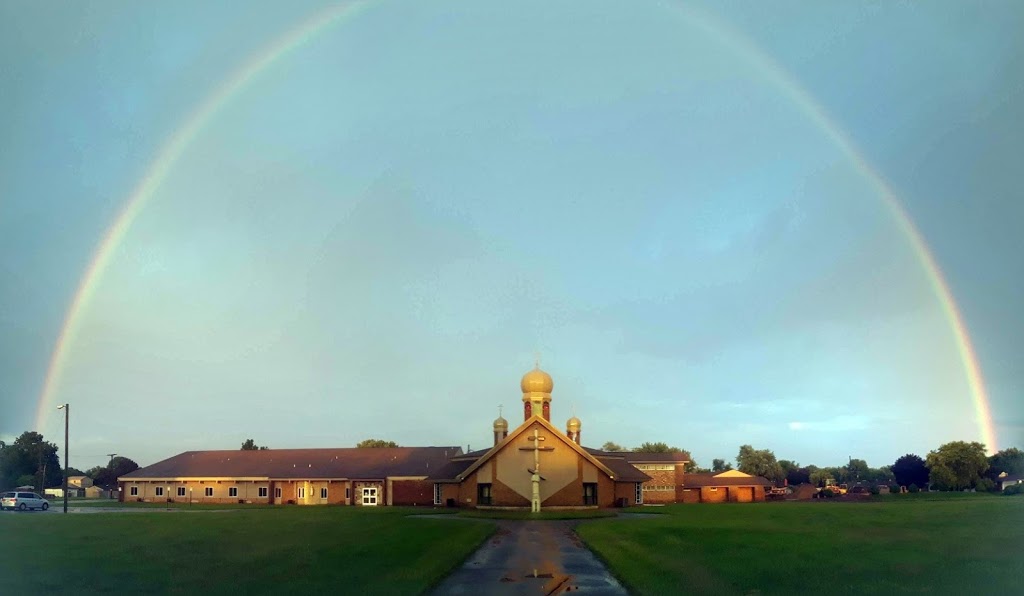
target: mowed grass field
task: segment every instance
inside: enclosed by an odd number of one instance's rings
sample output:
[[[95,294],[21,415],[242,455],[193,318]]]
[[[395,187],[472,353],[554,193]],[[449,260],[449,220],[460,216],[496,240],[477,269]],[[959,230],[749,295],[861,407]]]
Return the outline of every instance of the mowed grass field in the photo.
[[[1024,584],[1024,552],[1021,548],[1021,532],[1024,527],[1024,497],[955,494],[948,497],[901,495],[864,502],[802,502],[702,505],[674,505],[658,509],[665,514],[644,520],[600,520],[579,525],[576,532],[635,594],[777,594],[842,592],[863,594],[924,593],[963,594],[988,593],[1020,593]]]
[[[6,547],[0,559],[0,594],[156,593],[318,593],[416,594],[428,589],[458,565],[493,532],[494,525],[479,521],[413,518],[410,514],[431,512],[423,509],[384,508],[262,507],[258,509],[205,510],[190,512],[131,511],[120,513],[71,514],[3,512],[0,516],[0,534]]]

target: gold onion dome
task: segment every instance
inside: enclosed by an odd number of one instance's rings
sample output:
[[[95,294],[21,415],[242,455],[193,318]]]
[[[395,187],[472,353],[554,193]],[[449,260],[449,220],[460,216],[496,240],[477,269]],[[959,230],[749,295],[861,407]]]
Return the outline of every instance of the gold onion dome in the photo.
[[[567,423],[567,427],[571,430],[580,430],[581,426],[581,420],[575,416],[574,416],[569,419]]]
[[[535,368],[524,375],[521,381],[521,388],[523,393],[551,393],[553,389],[553,381],[550,375],[539,368]]]
[[[508,427],[508,421],[500,416],[494,420],[493,427],[494,430],[497,431],[503,430],[507,431]]]

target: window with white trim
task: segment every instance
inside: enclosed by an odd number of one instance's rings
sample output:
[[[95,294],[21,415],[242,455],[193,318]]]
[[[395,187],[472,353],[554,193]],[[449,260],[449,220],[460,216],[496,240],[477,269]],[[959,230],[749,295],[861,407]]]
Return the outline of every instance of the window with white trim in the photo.
[[[230,487],[229,490],[229,497],[237,497],[238,495],[238,488],[236,487]]]
[[[136,486],[131,486],[129,490],[130,496],[138,496],[138,487]]]
[[[345,489],[345,499],[350,499],[350,489],[351,488],[347,487]]]
[[[301,486],[297,486],[297,498],[301,499],[305,498],[305,487]]]
[[[267,497],[268,495],[268,487],[259,487],[258,492],[258,496],[261,497]]]
[[[328,488],[326,487],[321,487],[320,492],[320,498],[323,499],[328,499]]]
[[[182,497],[186,496],[186,487],[182,486],[178,486],[180,487],[177,487],[177,495],[178,497]]]
[[[434,504],[438,505],[442,504],[442,485],[439,483],[434,483]]]
[[[275,487],[275,498],[280,499],[282,496],[282,488],[280,487]]]
[[[214,491],[213,487],[205,487],[205,493],[204,493],[206,497],[211,497],[214,495]]]
[[[164,492],[164,487],[160,486],[156,487],[155,488],[155,496],[163,496]]]

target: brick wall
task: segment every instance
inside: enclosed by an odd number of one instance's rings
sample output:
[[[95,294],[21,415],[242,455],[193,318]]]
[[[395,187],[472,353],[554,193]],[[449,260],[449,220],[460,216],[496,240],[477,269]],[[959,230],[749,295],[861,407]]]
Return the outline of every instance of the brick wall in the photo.
[[[542,507],[566,507],[571,506],[580,507],[584,506],[583,499],[583,484],[582,479],[578,478],[577,480],[570,483],[546,499],[542,503]],[[598,496],[600,499],[600,489]]]
[[[729,497],[729,487],[701,487],[700,501],[703,503],[709,503],[726,502]]]
[[[522,496],[500,481],[496,479],[492,481],[492,502],[495,506],[514,507],[531,507],[530,500]]]
[[[395,480],[391,482],[392,494],[392,503],[395,505],[411,505],[420,506],[433,504],[433,483],[425,480]]]
[[[632,482],[616,482],[614,495],[616,504],[620,499],[624,499],[626,506],[630,506],[635,505],[635,491],[636,483]]]

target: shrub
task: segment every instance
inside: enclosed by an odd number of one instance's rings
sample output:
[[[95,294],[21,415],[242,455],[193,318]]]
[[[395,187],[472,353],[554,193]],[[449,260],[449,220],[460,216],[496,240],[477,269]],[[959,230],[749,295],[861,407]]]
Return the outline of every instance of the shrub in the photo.
[[[911,484],[908,488],[908,492],[911,493],[916,493],[920,492],[920,491],[919,487],[915,484]]]
[[[821,491],[821,495],[826,498],[833,498],[835,495],[834,491],[830,488],[826,488]]]
[[[1002,491],[1002,495],[1015,495],[1024,494],[1024,484],[1016,484],[1005,487]]]
[[[870,494],[873,495],[878,495],[880,494],[880,490],[878,485],[872,485],[870,488]]]
[[[892,494],[899,494],[901,493],[901,489],[900,485],[897,484],[893,484],[889,486],[890,492]]]
[[[981,478],[976,484],[975,488],[979,492],[992,492],[996,490],[996,486],[995,482],[988,478]]]

